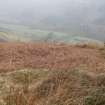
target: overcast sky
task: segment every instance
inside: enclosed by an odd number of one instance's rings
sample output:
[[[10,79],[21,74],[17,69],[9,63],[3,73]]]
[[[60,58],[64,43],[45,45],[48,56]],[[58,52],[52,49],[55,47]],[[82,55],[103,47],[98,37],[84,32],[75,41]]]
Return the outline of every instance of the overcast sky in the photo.
[[[67,7],[65,6],[71,7],[69,8],[70,10],[71,13],[71,10],[75,9],[76,11],[76,8],[78,13],[78,9],[83,8],[81,7],[86,7],[87,9],[87,6],[89,10],[89,8],[93,8],[101,4],[100,3],[104,4],[103,3],[103,1],[101,2],[98,0],[0,0],[0,12],[6,14],[14,12],[20,12],[26,10],[24,9],[28,9],[33,8],[33,12],[38,11],[36,12],[40,12],[37,10],[41,10],[42,14],[45,11],[50,11],[50,12],[59,10],[63,10]]]
[[[31,18],[32,13],[33,15],[34,13],[35,17],[51,15],[56,15],[54,16],[59,15],[59,16],[63,15],[66,16],[67,14],[70,15],[78,17],[80,17],[81,14],[82,16],[83,17],[88,16],[87,18],[94,19],[98,17],[101,17],[99,16],[104,14],[99,12],[101,12],[105,9],[104,7],[105,5],[105,1],[103,0],[0,0],[0,16],[6,16],[11,18],[15,17],[14,18],[23,16],[23,14],[27,13],[27,14],[29,13]],[[92,16],[89,16],[90,14]],[[102,9],[103,7],[103,10]]]
[[[50,24],[50,26],[56,24],[56,26],[63,28],[65,24],[65,29],[67,26],[67,28],[72,30],[74,27],[77,31],[78,28],[79,30],[82,29],[80,28],[85,26],[85,31],[89,31],[90,34],[94,34],[95,36],[97,33],[103,35],[105,32],[104,25],[105,27],[105,0],[0,0],[0,20],[2,20],[14,22],[14,21],[22,23],[38,23],[39,25],[39,22],[42,23]],[[101,28],[101,32],[100,30]]]

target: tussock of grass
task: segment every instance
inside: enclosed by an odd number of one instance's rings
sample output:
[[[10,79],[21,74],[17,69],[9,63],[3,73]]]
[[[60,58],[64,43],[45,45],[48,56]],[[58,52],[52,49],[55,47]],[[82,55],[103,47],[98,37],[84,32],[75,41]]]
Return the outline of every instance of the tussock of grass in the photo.
[[[84,99],[84,105],[105,105],[105,88],[102,88],[94,90],[92,94],[88,96],[87,95]]]
[[[101,54],[103,57],[104,59],[105,57],[105,44],[104,42],[104,46],[101,50],[100,48]]]
[[[98,49],[103,50],[104,48],[104,43],[102,42],[93,42],[92,41],[85,43],[86,42],[82,43],[82,42],[78,44],[79,43],[75,44],[75,45],[79,47],[85,48]]]
[[[30,85],[32,83],[36,80],[43,78],[48,74],[48,70],[32,70],[24,69],[26,70],[17,71],[10,73],[11,78],[14,83],[25,84],[26,82],[30,82]]]

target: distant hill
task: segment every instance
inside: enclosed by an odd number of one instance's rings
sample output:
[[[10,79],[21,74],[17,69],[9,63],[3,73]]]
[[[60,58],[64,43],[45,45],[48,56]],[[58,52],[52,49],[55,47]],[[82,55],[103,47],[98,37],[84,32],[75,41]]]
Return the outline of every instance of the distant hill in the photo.
[[[59,32],[49,31],[45,30],[41,30],[26,26],[18,25],[2,23],[0,25],[0,41],[3,42],[15,42],[13,41],[17,42],[15,41],[20,42],[30,42],[30,41],[34,42],[38,41],[41,42],[39,41],[50,42],[58,42],[71,43],[75,44],[76,43],[84,43],[86,44],[91,42],[96,43],[100,43],[98,44],[103,43],[97,40],[94,40],[86,37],[86,36],[81,33],[82,34],[75,33],[73,36],[73,33],[68,33],[70,34]]]

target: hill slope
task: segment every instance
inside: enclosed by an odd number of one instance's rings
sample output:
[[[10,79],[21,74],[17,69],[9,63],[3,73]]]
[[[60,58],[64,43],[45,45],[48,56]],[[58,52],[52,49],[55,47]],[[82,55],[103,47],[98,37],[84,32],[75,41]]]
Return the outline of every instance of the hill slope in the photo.
[[[74,45],[59,43],[14,43],[10,42],[12,43],[0,43],[0,105],[105,105],[105,48],[94,47],[89,45]]]
[[[26,68],[37,68],[54,69],[68,69],[77,67],[84,66],[88,67],[89,70],[93,71],[100,71],[101,69],[101,72],[105,70],[105,60],[102,55],[101,56],[100,50],[94,48],[94,49],[83,46],[81,47],[64,44],[44,43],[7,43],[0,43],[0,71],[21,69]]]

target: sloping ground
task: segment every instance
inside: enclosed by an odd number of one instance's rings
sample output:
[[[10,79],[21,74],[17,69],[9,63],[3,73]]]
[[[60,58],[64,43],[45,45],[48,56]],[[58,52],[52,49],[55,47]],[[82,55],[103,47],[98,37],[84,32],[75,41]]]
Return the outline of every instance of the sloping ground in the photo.
[[[88,47],[82,46],[83,47],[77,46],[73,46],[64,44],[42,43],[5,43],[0,43],[0,70],[1,72],[13,70],[28,68],[31,68],[36,69],[34,68],[56,69],[61,70],[75,68],[80,67],[78,68],[84,67],[84,69],[87,69],[91,71],[100,72],[105,72],[105,60],[101,53],[99,49],[93,49]]]
[[[25,70],[14,71],[7,73],[1,73],[0,76],[0,105],[105,105],[105,74],[103,73],[96,74],[94,73],[78,69],[76,70],[57,70],[37,69],[33,69],[35,70],[29,69],[23,69]]]
[[[0,43],[0,98],[0,105],[105,105],[105,54],[104,49],[95,48],[88,46],[84,45],[80,46],[79,44],[78,46],[63,44],[55,43]],[[5,71],[10,71],[8,72]]]

